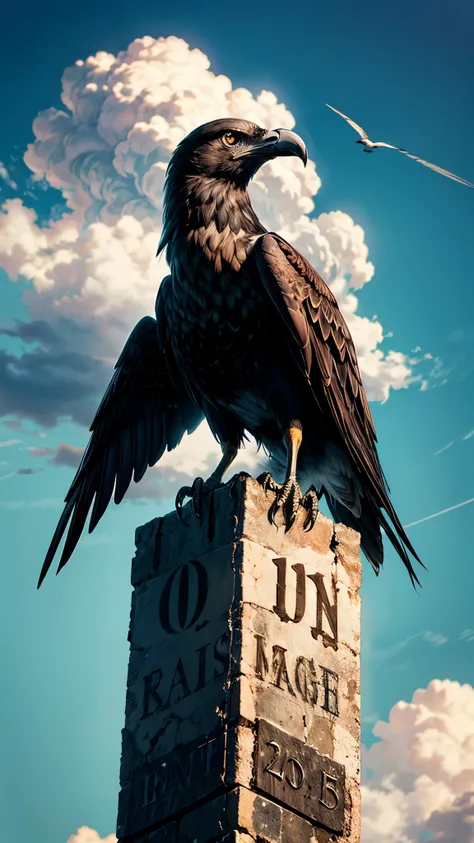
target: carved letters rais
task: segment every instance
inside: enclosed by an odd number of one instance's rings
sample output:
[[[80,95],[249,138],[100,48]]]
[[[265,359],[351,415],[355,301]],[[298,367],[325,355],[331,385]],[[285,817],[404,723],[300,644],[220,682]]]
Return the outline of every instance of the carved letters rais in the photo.
[[[167,709],[181,700],[203,689],[212,682],[223,678],[228,671],[229,647],[229,633],[224,632],[213,642],[206,643],[191,654],[181,655],[167,670],[159,668],[144,676],[142,718],[146,718],[151,715]]]

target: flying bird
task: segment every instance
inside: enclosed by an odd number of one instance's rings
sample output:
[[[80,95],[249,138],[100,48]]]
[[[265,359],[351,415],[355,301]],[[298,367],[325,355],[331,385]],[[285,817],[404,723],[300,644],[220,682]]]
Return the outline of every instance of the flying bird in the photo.
[[[301,505],[306,509],[305,526],[309,530],[317,519],[319,499],[324,494],[333,517],[360,532],[362,549],[377,573],[383,561],[382,529],[391,541],[414,581],[418,581],[409,554],[419,560],[392,505],[377,453],[375,429],[360,374],[353,341],[333,293],[304,256],[278,234],[267,231],[257,217],[248,195],[248,183],[264,163],[281,156],[296,156],[306,165],[307,151],[301,137],[286,129],[266,130],[244,119],[213,120],[191,132],[174,150],[167,170],[164,193],[163,230],[157,253],[165,251],[170,273],[159,286],[154,317],[144,316],[129,336],[91,427],[92,434],[65,501],[65,507],[48,550],[38,584],[43,581],[67,529],[58,571],[66,564],[75,548],[92,508],[88,531],[94,530],[113,496],[116,504],[122,500],[131,481],[139,482],[148,468],[205,419],[222,449],[222,459],[209,479],[198,478],[177,492],[176,507],[181,519],[184,500],[190,496],[195,515],[201,516],[203,494],[220,486],[248,431],[266,450],[275,466],[284,470],[284,483],[278,483],[269,471],[258,478],[273,497],[268,516],[274,521],[278,511],[289,530]],[[305,475],[313,481],[304,495],[300,490],[299,479]]]
[[[382,142],[373,142],[363,128],[350,118],[330,105],[326,103],[327,107],[339,115],[360,135],[360,139],[355,142],[365,145],[364,152],[372,153],[375,149],[382,148],[392,149],[397,151],[425,166],[449,178],[474,189],[474,184],[440,167],[414,155],[402,148]]]

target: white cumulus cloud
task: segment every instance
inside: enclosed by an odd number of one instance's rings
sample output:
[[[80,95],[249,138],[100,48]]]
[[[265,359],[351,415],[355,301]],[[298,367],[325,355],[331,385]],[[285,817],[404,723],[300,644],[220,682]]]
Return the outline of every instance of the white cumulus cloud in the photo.
[[[452,806],[445,812],[439,811],[435,811],[431,817],[428,824],[430,830],[434,832],[433,840],[439,843],[473,843],[474,839],[474,792],[467,793],[455,800]]]
[[[2,181],[6,183],[12,190],[16,190],[17,186],[16,182],[12,179],[9,172],[7,168],[1,160],[0,162],[0,182]]]
[[[105,838],[101,838],[97,831],[86,826],[81,826],[74,834],[69,837],[67,843],[116,843],[117,839],[114,834],[107,835]]]
[[[362,753],[366,779],[362,789],[363,821],[363,843],[418,843],[429,830],[433,833],[430,839],[451,843],[473,843],[474,769],[474,687],[447,680],[433,680],[427,688],[416,690],[410,703],[400,701],[391,710],[388,722],[378,721],[372,731],[379,740]]]

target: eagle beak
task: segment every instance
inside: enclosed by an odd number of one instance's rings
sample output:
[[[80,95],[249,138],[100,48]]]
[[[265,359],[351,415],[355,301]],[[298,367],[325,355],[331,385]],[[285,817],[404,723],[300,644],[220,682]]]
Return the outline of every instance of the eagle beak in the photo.
[[[307,148],[300,136],[290,130],[282,129],[276,129],[271,134],[277,136],[273,143],[273,148],[271,157],[290,156],[295,156],[301,159],[305,167],[308,159]]]
[[[269,160],[282,156],[296,156],[302,160],[304,166],[306,166],[308,155],[306,147],[302,139],[295,133],[289,130],[283,129],[278,129],[267,132],[262,139],[257,141],[249,148],[235,156],[237,159],[246,158],[256,159],[259,166],[265,161]]]

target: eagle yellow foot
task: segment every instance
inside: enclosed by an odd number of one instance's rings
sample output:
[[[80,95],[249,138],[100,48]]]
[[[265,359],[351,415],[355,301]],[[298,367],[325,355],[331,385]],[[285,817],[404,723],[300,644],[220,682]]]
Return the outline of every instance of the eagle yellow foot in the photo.
[[[275,498],[268,512],[269,521],[277,527],[275,517],[281,508],[284,517],[285,525],[285,532],[289,531],[294,524],[299,507],[303,506],[308,512],[304,523],[304,530],[311,530],[316,522],[319,510],[319,497],[315,487],[311,486],[303,496],[297,480],[295,476],[291,476],[282,484],[277,483],[270,473],[264,473],[257,478],[265,490],[275,492]]]

